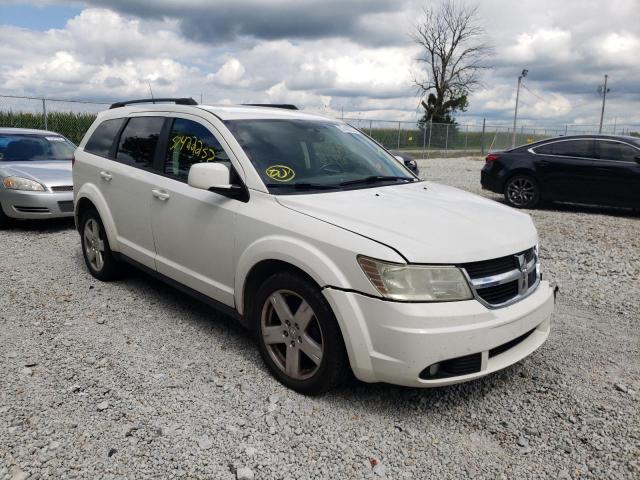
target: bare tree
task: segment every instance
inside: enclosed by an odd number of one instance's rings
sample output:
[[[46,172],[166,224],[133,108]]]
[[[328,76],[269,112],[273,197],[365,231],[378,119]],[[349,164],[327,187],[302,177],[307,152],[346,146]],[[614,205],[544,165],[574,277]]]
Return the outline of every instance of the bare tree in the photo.
[[[424,18],[416,27],[413,38],[424,49],[418,61],[424,65],[423,76],[415,81],[422,97],[427,99],[421,102],[426,112],[421,122],[427,121],[453,123],[452,114],[457,111],[464,111],[468,105],[468,94],[480,85],[479,73],[488,67],[484,62],[493,49],[485,41],[485,32],[478,20],[478,6],[468,6],[456,0],[446,0],[433,7],[429,6],[424,8]]]

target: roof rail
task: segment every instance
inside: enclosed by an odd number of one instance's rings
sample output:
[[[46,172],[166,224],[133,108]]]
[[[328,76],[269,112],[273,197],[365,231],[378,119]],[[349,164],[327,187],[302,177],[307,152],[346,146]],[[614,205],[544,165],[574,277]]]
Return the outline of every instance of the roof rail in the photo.
[[[147,99],[141,99],[125,101],[113,103],[110,107],[110,109],[118,108],[133,104],[146,103],[163,103],[172,102],[178,105],[199,105],[193,98],[149,98]]]
[[[244,106],[268,107],[272,108],[276,108],[292,110],[299,110],[296,105],[290,104],[241,104]]]

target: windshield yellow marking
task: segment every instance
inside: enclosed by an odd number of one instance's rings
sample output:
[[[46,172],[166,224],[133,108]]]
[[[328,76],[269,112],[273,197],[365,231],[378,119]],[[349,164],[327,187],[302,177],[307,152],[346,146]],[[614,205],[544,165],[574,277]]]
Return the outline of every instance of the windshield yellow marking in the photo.
[[[272,179],[276,181],[283,182],[287,182],[292,180],[295,176],[295,171],[289,167],[284,165],[274,165],[268,167],[265,171],[267,176]]]

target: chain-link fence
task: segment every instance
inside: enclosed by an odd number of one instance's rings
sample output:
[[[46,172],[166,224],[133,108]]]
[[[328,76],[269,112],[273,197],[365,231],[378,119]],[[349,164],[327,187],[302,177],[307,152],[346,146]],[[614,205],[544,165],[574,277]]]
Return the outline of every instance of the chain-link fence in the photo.
[[[105,103],[71,100],[64,100],[43,98],[0,95],[0,127],[12,127],[50,130],[61,134],[78,144],[94,120],[98,112],[107,108],[109,104]]]
[[[427,123],[422,125],[417,122],[343,118],[346,122],[359,129],[390,149],[407,151],[415,155],[425,158],[436,156],[481,155],[491,151],[510,148],[513,140],[513,127],[486,120],[473,123],[447,124]],[[108,108],[108,103],[4,95],[0,95],[0,127],[12,127],[42,129],[58,132],[78,144],[100,110]],[[516,130],[515,144],[519,145],[554,136],[577,134],[592,134],[598,132],[598,125],[565,125],[544,127],[522,123]],[[640,134],[640,125],[614,125],[605,125],[602,133],[619,134]]]
[[[344,121],[364,132],[389,149],[406,151],[425,158],[436,155],[473,155],[484,154],[490,151],[510,149],[514,140],[512,127],[488,123],[485,118],[482,123],[454,124],[425,123],[394,121],[372,120],[345,118]],[[550,126],[521,125],[516,128],[515,145],[521,145],[556,136],[598,133],[599,125],[568,125]],[[605,125],[602,134],[633,135],[640,136],[640,125]]]

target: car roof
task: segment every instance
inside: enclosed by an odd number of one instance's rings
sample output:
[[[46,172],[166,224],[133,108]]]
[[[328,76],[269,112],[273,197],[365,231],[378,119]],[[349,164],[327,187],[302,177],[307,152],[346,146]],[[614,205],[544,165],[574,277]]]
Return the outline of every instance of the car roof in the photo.
[[[551,137],[533,142],[528,144],[517,146],[513,151],[532,148],[543,144],[556,141],[569,140],[591,139],[610,140],[619,140],[634,144],[635,145],[640,145],[640,138],[632,136],[620,135],[596,134],[582,134],[580,135],[571,135]]]
[[[100,116],[104,118],[118,118],[135,113],[162,112],[163,113],[186,113],[199,114],[203,110],[212,113],[222,120],[259,119],[291,119],[325,121],[338,122],[337,120],[317,114],[307,113],[299,110],[262,106],[228,105],[186,105],[165,103],[153,104],[148,103],[114,108],[101,112]]]
[[[32,135],[63,136],[62,134],[55,132],[46,130],[32,129],[22,128],[6,127],[2,127],[0,130],[0,134],[25,134]]]

